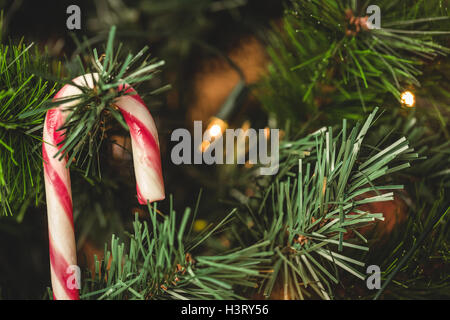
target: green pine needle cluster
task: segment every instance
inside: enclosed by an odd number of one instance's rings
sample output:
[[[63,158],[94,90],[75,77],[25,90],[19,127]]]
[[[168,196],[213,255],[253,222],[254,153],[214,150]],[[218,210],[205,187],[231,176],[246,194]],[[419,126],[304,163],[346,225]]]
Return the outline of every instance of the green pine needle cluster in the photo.
[[[100,158],[100,149],[107,134],[107,130],[113,125],[111,120],[116,120],[126,131],[128,128],[118,108],[114,105],[114,101],[121,96],[134,93],[126,93],[125,83],[132,86],[149,80],[155,77],[164,61],[157,61],[146,56],[149,47],[145,47],[135,55],[130,54],[122,55],[122,44],[114,49],[114,41],[116,28],[112,27],[110,31],[104,54],[99,56],[96,48],[92,49],[90,56],[92,66],[85,67],[80,56],[76,58],[78,62],[77,76],[85,74],[95,74],[99,77],[92,76],[94,81],[93,88],[77,85],[71,80],[58,80],[64,84],[73,85],[81,90],[81,94],[54,100],[46,104],[44,109],[53,108],[65,103],[64,110],[68,114],[64,125],[57,130],[65,130],[63,141],[60,143],[61,147],[55,156],[61,158],[68,156],[68,166],[74,164],[85,172],[85,176],[94,175],[101,177]],[[153,91],[151,95],[167,88],[167,86]]]
[[[357,32],[355,24],[351,22],[351,17],[359,17],[370,16],[365,12],[369,2],[322,0],[302,1],[292,0],[284,16],[282,27],[273,32],[268,50],[272,63],[268,77],[262,85],[259,96],[265,108],[283,122],[293,119],[312,119],[321,111],[331,118],[335,117],[353,119],[361,119],[362,112],[392,100],[399,104],[402,91],[420,86],[418,78],[422,73],[425,66],[437,57],[447,55],[450,50],[436,42],[434,38],[441,35],[448,35],[449,16],[436,1],[383,1],[376,3],[381,9],[381,29],[366,30],[361,27]],[[431,31],[427,28],[434,23],[441,25],[437,31]],[[402,12],[402,16],[399,20],[398,12]],[[433,11],[427,10],[431,6]]]
[[[369,295],[368,298],[417,299],[448,299],[450,291],[450,285],[448,272],[449,250],[449,225],[450,157],[450,143],[447,137],[447,126],[438,126],[442,119],[448,124],[448,117],[441,105],[434,108],[430,104],[431,110],[415,110],[410,112],[405,116],[402,109],[389,112],[379,121],[376,129],[368,140],[372,142],[378,139],[394,140],[401,136],[406,136],[412,145],[422,157],[427,158],[416,162],[413,166],[391,177],[397,181],[404,183],[407,194],[407,219],[404,225],[399,225],[383,247],[368,254],[368,261],[379,264],[382,270],[383,288],[375,295]],[[430,127],[440,128],[435,130]]]
[[[449,219],[450,207],[446,198],[444,189],[441,189],[437,198],[432,206],[427,206],[420,202],[421,198],[414,204],[420,206],[415,214],[411,214],[405,227],[393,238],[389,248],[383,253],[374,256],[369,259],[373,260],[382,261],[381,265],[382,271],[382,288],[372,296],[375,300],[381,298],[388,299],[450,299],[450,276],[448,272],[448,262],[450,258],[449,235]]]
[[[241,249],[215,256],[196,256],[193,252],[214,233],[228,223],[233,212],[213,228],[207,229],[196,236],[191,235],[192,225],[189,221],[191,217],[191,211],[188,207],[183,213],[181,223],[177,224],[175,212],[172,207],[167,215],[162,214],[156,207],[149,205],[150,221],[139,222],[137,214],[134,224],[134,234],[130,236],[128,249],[113,235],[110,250],[105,246],[104,260],[100,261],[96,258],[94,277],[87,275],[82,288],[81,299],[127,299],[131,300],[204,299],[243,299],[235,292],[237,287],[254,287],[258,284],[254,281],[261,276],[259,271],[260,265],[271,252],[261,252],[260,248],[267,246],[268,242],[263,242]],[[195,218],[197,208],[193,214]]]
[[[392,190],[404,189],[402,185],[387,183],[378,183],[395,172],[409,167],[409,162],[418,158],[417,154],[404,137],[389,145],[383,146],[381,140],[375,145],[368,145],[364,143],[366,135],[376,120],[377,107],[362,125],[358,124],[349,131],[345,119],[337,135],[332,128],[324,128],[303,139],[282,144],[280,152],[283,155],[278,178],[262,193],[258,208],[247,207],[248,213],[242,212],[241,217],[246,226],[250,226],[246,232],[235,232],[240,242],[258,239],[270,241],[270,250],[275,252],[268,268],[273,270],[269,279],[264,280],[262,293],[267,297],[271,296],[275,283],[283,283],[282,296],[289,299],[301,299],[310,298],[313,291],[315,297],[326,299],[334,297],[332,285],[340,283],[340,269],[362,280],[365,279],[364,261],[354,258],[369,250],[368,241],[358,230],[377,220],[383,220],[383,212],[371,212],[361,209],[361,205],[393,200],[394,196]],[[242,237],[238,234],[251,234],[250,238]]]
[[[48,72],[49,66],[45,58],[36,50],[32,50],[32,45],[26,46],[22,44],[9,46],[0,44],[0,203],[2,214],[11,215],[16,209],[25,208],[27,203],[34,196],[37,203],[40,188],[42,160],[40,153],[40,148],[42,139],[40,132],[45,114],[41,109],[45,101],[51,97],[56,88],[35,74]]]

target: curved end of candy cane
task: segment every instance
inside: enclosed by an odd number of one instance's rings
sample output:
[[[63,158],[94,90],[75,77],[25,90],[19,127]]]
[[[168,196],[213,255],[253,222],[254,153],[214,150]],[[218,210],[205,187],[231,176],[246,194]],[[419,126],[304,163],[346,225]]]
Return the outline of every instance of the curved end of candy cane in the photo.
[[[164,200],[165,198],[164,187],[154,187],[149,191],[144,194],[141,191],[139,187],[138,183],[136,183],[136,187],[137,193],[138,202],[142,205],[145,205],[152,202],[157,201]]]
[[[147,107],[134,89],[129,86],[125,87],[127,95],[119,97],[115,102],[120,109],[129,129],[131,137],[134,167],[136,179],[136,184],[137,196],[139,203],[144,205],[148,203],[165,199],[164,184],[162,174],[160,152],[157,129],[154,121]]]

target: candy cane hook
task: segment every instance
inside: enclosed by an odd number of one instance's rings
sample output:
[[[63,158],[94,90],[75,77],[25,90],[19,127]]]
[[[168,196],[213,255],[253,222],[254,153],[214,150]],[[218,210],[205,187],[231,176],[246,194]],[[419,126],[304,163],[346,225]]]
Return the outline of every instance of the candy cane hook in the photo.
[[[57,145],[64,140],[64,131],[59,129],[65,122],[67,115],[64,109],[75,102],[71,101],[63,104],[47,112],[44,125],[43,136],[44,143],[42,148],[48,218],[49,248],[52,286],[55,299],[79,299],[78,289],[74,286],[71,266],[77,266],[73,219],[73,210],[70,177],[69,171],[66,167],[67,157],[60,160],[55,155],[61,147]],[[165,197],[157,130],[153,118],[142,100],[132,87],[125,85],[125,87],[119,87],[118,90],[124,89],[131,94],[122,96],[116,99],[115,104],[120,110],[129,128],[131,136],[133,159],[136,181],[137,196],[140,204],[164,199]],[[81,89],[71,85],[66,85],[55,95],[55,99],[60,99],[81,94]],[[76,78],[72,81],[77,85],[92,88],[97,74],[88,74]]]

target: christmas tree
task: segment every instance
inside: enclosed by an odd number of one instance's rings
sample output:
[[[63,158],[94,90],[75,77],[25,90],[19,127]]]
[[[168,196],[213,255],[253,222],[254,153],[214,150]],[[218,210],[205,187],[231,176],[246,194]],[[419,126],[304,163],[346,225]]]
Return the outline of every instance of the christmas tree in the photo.
[[[0,236],[0,279],[0,299],[124,299],[153,300],[286,299],[448,299],[450,295],[448,233],[450,155],[449,128],[449,9],[446,1],[360,1],[310,0],[261,1],[211,0],[121,1],[101,0],[43,6],[39,3],[0,1]]]

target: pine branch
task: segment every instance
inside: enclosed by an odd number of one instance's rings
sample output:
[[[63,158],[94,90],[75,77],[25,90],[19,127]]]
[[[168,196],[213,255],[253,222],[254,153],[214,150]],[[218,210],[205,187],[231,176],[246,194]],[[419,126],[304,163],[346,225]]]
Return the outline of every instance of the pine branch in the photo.
[[[268,77],[262,85],[260,97],[268,111],[277,115],[282,122],[291,119],[309,119],[321,109],[332,118],[337,115],[347,118],[360,119],[363,112],[392,98],[399,103],[402,90],[412,87],[420,87],[419,77],[422,73],[423,66],[438,56],[446,56],[450,50],[433,40],[437,35],[448,35],[448,17],[432,17],[433,13],[423,9],[428,6],[422,2],[409,3],[406,10],[400,3],[393,1],[384,1],[378,4],[381,9],[381,29],[366,29],[352,20],[367,16],[366,9],[362,4],[352,8],[351,1],[317,0],[311,1],[301,1],[293,0],[291,6],[286,11],[281,32],[277,31],[271,36],[268,51],[273,63]],[[435,21],[441,23],[440,30],[423,30],[423,26],[430,25]],[[437,1],[431,1],[437,9]]]
[[[31,52],[32,45],[26,46],[21,44],[17,46],[0,45],[0,206],[3,214],[12,214],[20,205],[28,203],[27,196],[34,196],[37,203],[41,180],[41,173],[42,162],[38,146],[42,140],[39,133],[43,120],[44,114],[42,110],[43,102],[49,98],[54,92],[55,88],[35,74],[48,72],[49,67],[45,57],[36,50]]]
[[[283,282],[283,297],[287,299],[303,299],[311,295],[310,288],[316,296],[325,299],[333,298],[332,285],[340,282],[340,269],[362,280],[366,277],[359,269],[365,265],[364,261],[354,257],[368,251],[367,239],[357,230],[377,220],[383,220],[383,213],[369,212],[360,208],[364,204],[394,200],[393,192],[386,191],[403,189],[403,185],[387,184],[377,184],[376,182],[395,172],[409,167],[409,161],[418,158],[404,137],[372,154],[373,148],[364,143],[365,137],[375,120],[376,108],[362,125],[358,124],[348,132],[345,119],[341,129],[336,135],[332,128],[325,128],[304,139],[284,143],[281,148],[280,174],[264,193],[259,202],[259,207],[248,207],[246,211],[240,213],[241,221],[250,228],[246,231],[237,231],[236,236],[243,244],[256,240],[269,241],[270,245],[267,249],[275,252],[267,269],[273,270],[269,278],[264,280],[262,285],[264,297],[271,296],[275,283]],[[296,159],[298,167],[291,165]],[[297,173],[292,172],[297,167]]]
[[[430,272],[429,270],[423,271],[430,263],[429,259],[437,265],[441,263],[445,270],[444,264],[448,264],[449,254],[446,234],[448,234],[448,214],[450,211],[450,206],[443,212],[438,212],[438,206],[434,206],[430,212],[422,210],[419,216],[415,219],[411,219],[407,227],[405,234],[406,235],[397,251],[403,253],[400,259],[395,259],[390,265],[390,272],[385,272],[383,281],[383,285],[373,299],[379,299],[388,287],[392,287],[393,281],[397,286],[397,288],[391,288],[391,291],[403,291],[402,296],[413,296],[417,294],[421,295],[421,291],[432,292],[435,296],[439,296],[439,292],[443,293],[440,298],[448,298],[450,286],[448,282],[450,278],[445,272],[432,275],[432,281],[423,278],[423,272]],[[406,277],[399,281],[394,281],[395,277],[402,272]],[[438,204],[442,203],[442,198],[435,203]],[[398,290],[398,287],[408,290]],[[424,217],[426,213],[429,217]]]
[[[98,261],[96,256],[96,268],[94,277],[87,276],[83,288],[82,299],[137,299],[141,300],[160,299],[243,299],[235,291],[236,287],[255,287],[255,280],[261,276],[259,270],[261,264],[271,252],[261,251],[268,243],[262,242],[243,249],[238,249],[225,254],[214,256],[194,256],[190,253],[198,246],[205,241],[228,221],[232,213],[211,230],[207,230],[196,238],[189,237],[189,220],[192,212],[188,207],[183,214],[181,223],[176,225],[175,211],[171,208],[168,215],[161,214],[155,206],[149,206],[150,224],[140,222],[136,216],[134,224],[134,234],[130,239],[130,244],[128,249],[113,235],[110,252],[105,246],[104,260]]]
[[[419,108],[408,112],[405,117],[404,110],[395,110],[391,112],[386,112],[386,116],[381,118],[367,141],[371,144],[378,140],[392,141],[403,135],[407,137],[411,144],[421,156],[421,160],[416,162],[414,166],[398,174],[393,175],[392,179],[405,183],[407,210],[405,214],[408,218],[404,225],[398,225],[387,241],[375,250],[369,253],[367,258],[369,263],[379,265],[382,271],[382,278],[383,290],[376,294],[378,298],[389,299],[445,299],[449,297],[448,272],[449,251],[448,234],[449,223],[448,214],[449,200],[450,157],[450,145],[446,136],[446,128],[448,121],[448,113],[438,105],[434,111],[441,109],[437,117],[429,110]],[[442,119],[445,124],[444,128],[439,125]],[[366,297],[371,299],[375,294],[371,294]]]

